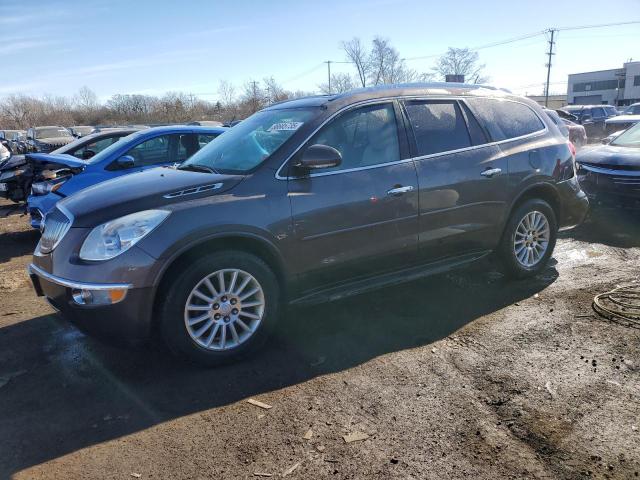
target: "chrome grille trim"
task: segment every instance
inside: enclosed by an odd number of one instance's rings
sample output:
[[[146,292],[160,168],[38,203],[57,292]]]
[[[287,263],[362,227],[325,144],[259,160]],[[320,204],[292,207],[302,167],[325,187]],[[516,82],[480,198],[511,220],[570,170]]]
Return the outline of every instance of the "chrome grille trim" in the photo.
[[[63,207],[57,206],[43,218],[42,223],[44,227],[39,244],[39,248],[40,252],[46,254],[53,251],[64,237],[70,228],[73,222],[73,215]]]

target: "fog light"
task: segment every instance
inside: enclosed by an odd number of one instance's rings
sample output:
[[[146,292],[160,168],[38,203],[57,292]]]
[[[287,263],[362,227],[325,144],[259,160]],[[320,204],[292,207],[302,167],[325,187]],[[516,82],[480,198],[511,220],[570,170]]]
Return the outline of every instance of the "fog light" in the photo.
[[[90,290],[82,289],[74,289],[72,292],[72,297],[75,303],[81,305],[108,305],[117,303],[124,299],[128,289]]]

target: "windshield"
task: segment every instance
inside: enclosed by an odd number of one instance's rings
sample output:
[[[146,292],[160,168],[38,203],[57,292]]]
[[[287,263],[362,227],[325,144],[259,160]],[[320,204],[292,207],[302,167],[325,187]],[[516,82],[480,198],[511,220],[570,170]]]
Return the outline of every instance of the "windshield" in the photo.
[[[306,122],[319,113],[319,108],[267,110],[256,113],[212,141],[183,163],[180,168],[184,168],[189,165],[198,165],[207,167],[221,173],[244,173],[259,165],[274,152]]]
[[[75,127],[72,127],[75,133],[78,134],[83,135],[87,135],[91,133],[94,129],[94,127],[90,126],[79,126]]]
[[[49,128],[36,129],[35,132],[36,138],[46,138],[67,137],[72,137],[71,133],[66,129],[61,127],[53,127]]]
[[[137,137],[143,134],[145,132],[137,132],[126,136],[122,137],[114,143],[109,146],[95,155],[89,159],[87,163],[91,164],[95,164],[100,162],[105,159],[111,156],[113,152],[117,150],[123,146],[123,144],[128,143],[132,141]]]
[[[631,147],[640,148],[640,122],[632,127],[625,131],[616,138],[609,144],[612,145],[626,147]]]

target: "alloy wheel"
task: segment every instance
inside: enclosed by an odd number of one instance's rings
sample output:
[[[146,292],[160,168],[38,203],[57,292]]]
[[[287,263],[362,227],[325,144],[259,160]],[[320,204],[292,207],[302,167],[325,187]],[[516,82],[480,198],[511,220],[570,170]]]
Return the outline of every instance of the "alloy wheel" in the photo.
[[[525,267],[530,268],[538,264],[544,256],[548,248],[550,237],[550,229],[548,220],[542,212],[538,211],[531,211],[524,216],[518,225],[515,231],[513,241],[513,251],[518,262]]]
[[[192,339],[200,346],[209,350],[222,351],[231,350],[249,339],[259,327],[264,315],[265,307],[265,298],[263,289],[255,277],[245,271],[237,269],[222,269],[209,274],[194,287],[187,298],[184,313],[184,321],[187,331]]]

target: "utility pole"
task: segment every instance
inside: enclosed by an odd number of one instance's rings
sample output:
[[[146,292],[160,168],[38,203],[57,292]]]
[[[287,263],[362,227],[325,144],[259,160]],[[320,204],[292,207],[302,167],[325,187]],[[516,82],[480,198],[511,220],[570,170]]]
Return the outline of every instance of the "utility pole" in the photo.
[[[326,62],[323,62],[327,64],[328,74],[328,93],[331,94],[331,66],[330,68],[331,63],[334,63],[331,61],[324,61]]]
[[[547,68],[547,75],[545,93],[545,107],[548,107],[548,103],[550,80],[550,74],[552,63],[552,57],[555,53],[553,51],[554,43],[554,36],[556,29],[552,28],[549,31],[551,35],[549,40],[548,63],[546,64]]]

